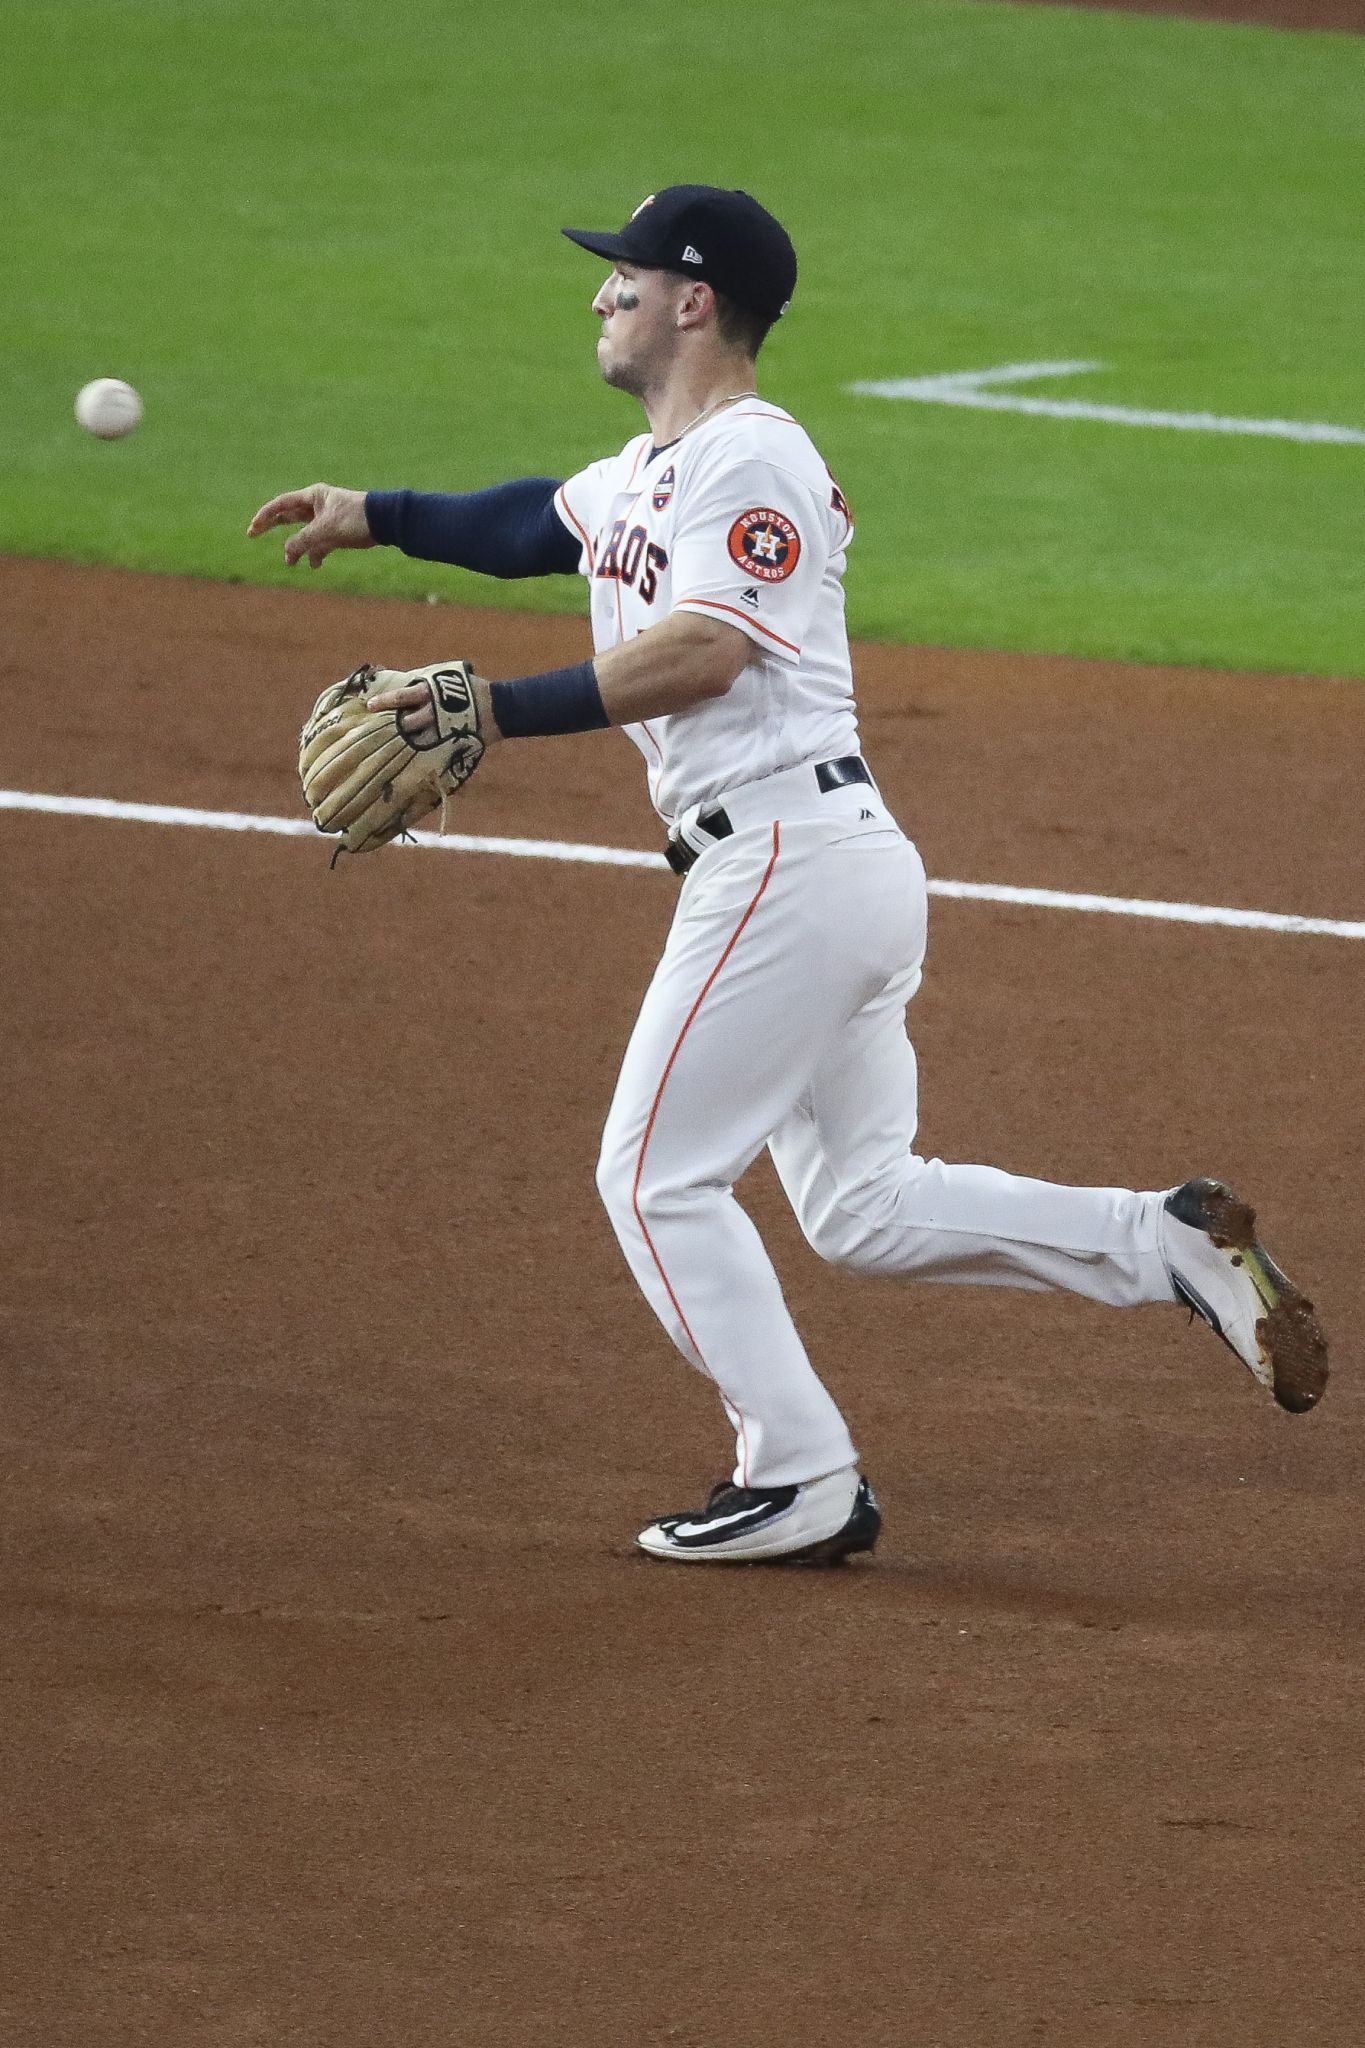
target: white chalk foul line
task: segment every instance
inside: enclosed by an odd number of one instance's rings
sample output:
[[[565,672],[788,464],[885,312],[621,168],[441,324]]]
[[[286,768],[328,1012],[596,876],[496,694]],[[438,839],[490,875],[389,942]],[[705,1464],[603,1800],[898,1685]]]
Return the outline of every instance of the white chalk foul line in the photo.
[[[1296,442],[1365,446],[1365,430],[1325,423],[1221,415],[1206,411],[1178,412],[1078,401],[1009,395],[985,387],[1068,376],[1105,369],[1106,365],[1088,360],[1006,365],[993,369],[938,374],[925,377],[856,382],[845,387],[852,394],[984,410],[1142,427],[1285,439]]]
[[[930,879],[928,893],[945,898],[1282,933],[1365,940],[1365,921],[1336,920],[1208,905],[1125,898],[1044,889]],[[306,819],[7,790],[0,790],[0,809],[206,829],[316,837],[315,827]],[[662,853],[558,841],[417,832],[404,843],[422,848],[657,870],[668,868]]]
[[[312,819],[136,803],[102,798],[82,798],[0,789],[0,810],[19,810],[183,827],[318,838]],[[668,868],[663,854],[563,842],[423,832],[414,832],[399,844],[422,847],[630,867]]]
[[[1035,888],[932,880],[927,884],[929,893],[948,898],[1112,914],[1163,921],[1292,934],[1329,936],[1365,940],[1365,921],[1335,920],[1197,904],[1112,897]]]

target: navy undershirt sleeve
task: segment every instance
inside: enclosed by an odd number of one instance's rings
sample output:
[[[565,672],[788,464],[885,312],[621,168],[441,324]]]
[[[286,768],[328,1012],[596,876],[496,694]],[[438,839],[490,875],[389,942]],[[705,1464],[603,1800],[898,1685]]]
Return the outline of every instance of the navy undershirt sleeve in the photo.
[[[581,545],[558,518],[553,502],[558,480],[531,476],[470,493],[421,493],[408,490],[367,492],[366,511],[371,532],[378,543],[395,546],[413,558],[445,563],[504,579],[577,572]]]
[[[593,660],[505,682],[492,682],[489,687],[494,718],[504,739],[565,734],[604,728],[611,722],[602,701]]]

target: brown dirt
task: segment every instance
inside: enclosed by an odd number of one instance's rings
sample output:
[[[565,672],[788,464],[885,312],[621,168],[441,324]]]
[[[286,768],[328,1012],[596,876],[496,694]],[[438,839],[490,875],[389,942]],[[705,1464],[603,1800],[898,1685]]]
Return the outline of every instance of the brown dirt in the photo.
[[[1112,11],[1180,16],[1247,25],[1313,31],[1365,32],[1365,0],[1067,0],[1072,4]],[[1055,4],[1055,0],[1028,0],[1028,4]]]
[[[1360,945],[942,902],[914,1028],[924,1063],[925,1148],[1065,1177],[1157,1185],[1206,1169],[1242,1184],[1338,1339],[1336,1379],[1319,1414],[1291,1421],[1177,1312],[1119,1316],[1064,1299],[857,1284],[806,1255],[765,1173],[748,1189],[815,1354],[849,1407],[889,1516],[876,1564],[834,1575],[687,1575],[630,1555],[639,1520],[710,1482],[726,1442],[708,1390],[673,1359],[627,1278],[592,1190],[591,1165],[619,1051],[671,910],[667,875],[399,852],[329,872],[322,844],[3,813],[3,1028],[11,1072],[4,1174],[4,1879],[0,2027],[5,2048],[409,2048],[871,2043],[873,2048],[1254,2048],[1359,2043],[1365,1962],[1358,1884],[1365,1788],[1359,1326]],[[860,657],[868,752],[936,874],[1359,916],[1365,831],[1354,787],[1365,705],[1357,686],[869,648]],[[466,649],[503,674],[576,650],[578,625],[182,583],[3,562],[6,786],[292,812],[291,743],[315,688],[365,654],[398,663]],[[463,828],[651,844],[650,814],[626,743],[599,736],[499,753],[466,795]]]

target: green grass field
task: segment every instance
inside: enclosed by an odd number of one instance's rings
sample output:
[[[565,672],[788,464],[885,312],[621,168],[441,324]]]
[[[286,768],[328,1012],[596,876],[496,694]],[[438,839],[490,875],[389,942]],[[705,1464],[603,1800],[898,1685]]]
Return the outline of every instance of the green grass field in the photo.
[[[1140,406],[1364,425],[1365,40],[934,0],[799,0],[762,12],[712,0],[617,12],[568,0],[266,4],[261,0],[11,0],[1,92],[14,194],[0,313],[0,549],[239,578],[284,579],[277,538],[246,544],[248,514],[278,488],[314,480],[459,488],[530,470],[564,474],[637,431],[636,408],[596,382],[589,301],[601,270],[557,235],[561,223],[616,225],[647,191],[683,177],[746,185],[788,221],[804,266],[795,308],[763,358],[765,389],[806,421],[852,500],[860,528],[848,579],[854,630],[886,638],[1365,675],[1358,562],[1365,523],[1365,450],[959,411],[849,396],[846,383],[1055,358],[1101,358],[1108,372],[1043,392]],[[329,562],[327,586],[580,609],[575,584],[493,585],[381,552]],[[144,392],[147,421],[126,443],[96,444],[73,424],[75,388],[99,374],[126,376]]]

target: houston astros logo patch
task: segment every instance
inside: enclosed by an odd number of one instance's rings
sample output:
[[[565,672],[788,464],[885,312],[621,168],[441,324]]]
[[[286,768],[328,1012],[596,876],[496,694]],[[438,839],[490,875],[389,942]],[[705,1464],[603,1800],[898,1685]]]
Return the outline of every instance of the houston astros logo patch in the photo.
[[[750,576],[769,583],[784,581],[794,570],[800,557],[801,543],[796,527],[789,519],[772,508],[751,508],[734,522],[728,534],[728,550],[732,560]]]
[[[675,484],[675,468],[670,464],[659,478],[654,486],[651,499],[653,509],[660,511],[665,509],[672,497]]]

